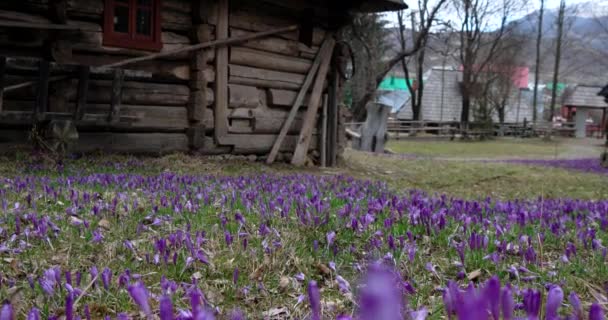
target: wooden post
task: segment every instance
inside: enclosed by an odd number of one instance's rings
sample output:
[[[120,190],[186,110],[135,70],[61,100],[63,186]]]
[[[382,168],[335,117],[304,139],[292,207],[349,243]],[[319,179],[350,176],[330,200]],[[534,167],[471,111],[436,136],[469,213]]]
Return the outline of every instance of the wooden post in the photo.
[[[269,164],[273,163],[280,149],[281,145],[289,130],[293,121],[294,120],[301,105],[318,70],[323,58],[327,54],[326,52],[329,48],[330,42],[324,41],[316,57],[294,102],[286,120],[285,121],[267,159],[266,163]]]
[[[606,131],[608,127],[608,125],[606,117],[606,108],[603,108],[602,111],[602,118],[600,128],[600,138],[603,138],[606,133]],[[1,107],[0,109],[1,111]]]
[[[323,100],[322,119],[321,124],[321,128],[320,159],[320,163],[321,167],[327,167],[327,118],[328,100],[328,96],[324,94]]]
[[[39,60],[39,74],[37,91],[36,98],[36,103],[34,109],[34,121],[38,121],[40,115],[48,111],[48,90],[50,71],[50,65],[49,61],[43,60]]]
[[[328,131],[329,135],[328,150],[329,166],[332,167],[337,165],[337,153],[339,146],[338,141],[339,119],[339,114],[338,109],[339,103],[338,101],[339,97],[338,93],[339,89],[339,83],[340,79],[338,73],[334,71],[332,75],[331,82],[329,88],[328,122]]]
[[[79,78],[77,96],[77,102],[76,109],[74,113],[74,120],[82,120],[86,107],[88,91],[90,71],[90,67],[86,66],[78,66],[78,76]]]
[[[6,57],[2,56],[1,58],[0,56],[0,113],[2,112],[3,108],[3,101],[4,87],[4,83],[6,64]]]
[[[301,131],[291,164],[296,165],[302,165],[305,163],[316,116],[319,108],[320,101],[330,64],[334,46],[335,44],[333,37],[329,36],[327,39],[329,49],[326,54],[322,58],[322,62],[315,80],[315,83],[311,94],[307,111],[305,115]]]
[[[112,85],[112,92],[110,109],[108,117],[108,122],[117,122],[119,119],[121,104],[122,94],[122,90],[124,78],[124,70],[120,69],[114,69],[114,75]]]
[[[228,103],[229,99],[228,92],[228,65],[229,53],[227,47],[218,47],[216,50],[215,62],[216,68],[215,101],[214,119],[215,127],[215,136],[216,142],[220,142],[221,138],[228,134]],[[226,40],[229,35],[229,0],[219,0],[218,7],[218,12],[216,30],[216,40]]]

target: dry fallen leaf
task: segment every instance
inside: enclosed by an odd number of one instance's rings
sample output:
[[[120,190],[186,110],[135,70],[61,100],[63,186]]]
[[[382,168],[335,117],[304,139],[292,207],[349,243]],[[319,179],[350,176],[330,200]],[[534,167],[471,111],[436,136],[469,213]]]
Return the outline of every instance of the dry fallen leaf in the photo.
[[[478,269],[471,272],[467,275],[468,280],[471,281],[475,280],[481,276],[482,274],[482,273],[481,269]]]
[[[289,278],[285,276],[281,276],[279,283],[279,288],[281,291],[285,291],[289,285],[290,284],[290,280]]]
[[[106,230],[109,230],[110,228],[110,223],[107,219],[103,218],[105,219],[101,219],[98,224],[99,226],[100,227]]]

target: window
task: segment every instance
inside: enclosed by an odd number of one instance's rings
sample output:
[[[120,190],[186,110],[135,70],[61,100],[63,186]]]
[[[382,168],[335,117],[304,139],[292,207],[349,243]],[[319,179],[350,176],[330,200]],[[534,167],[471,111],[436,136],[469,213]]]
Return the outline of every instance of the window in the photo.
[[[160,25],[160,0],[105,0],[103,45],[112,46],[125,48],[157,51],[162,48]]]

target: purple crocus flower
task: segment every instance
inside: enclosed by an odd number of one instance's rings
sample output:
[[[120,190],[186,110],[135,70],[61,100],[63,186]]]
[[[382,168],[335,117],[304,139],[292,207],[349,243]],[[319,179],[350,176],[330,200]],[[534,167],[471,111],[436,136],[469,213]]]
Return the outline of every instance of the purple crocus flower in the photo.
[[[240,310],[236,309],[237,310],[233,310],[230,315],[230,320],[244,320],[246,319],[242,312]]]
[[[26,319],[29,320],[41,320],[41,318],[40,311],[35,307],[33,307],[28,314]]]
[[[5,303],[0,311],[0,320],[13,320],[13,310],[11,305],[9,304],[11,303]]]
[[[145,286],[142,282],[137,282],[137,283],[128,287],[128,291],[131,297],[139,307],[146,315],[149,319],[152,314],[150,306],[148,300],[148,292]]]
[[[161,320],[173,320],[173,307],[172,302],[170,297],[166,295],[165,295],[161,297],[160,302],[160,313],[159,315]]]
[[[321,318],[321,309],[320,294],[316,281],[315,282],[314,280],[309,282],[308,287],[308,297],[311,309],[312,314],[311,319],[314,320],[320,320]]]
[[[489,304],[489,308],[494,319],[500,319],[500,291],[501,286],[500,281],[497,276],[494,276],[488,280],[485,286],[485,294],[486,300]]]
[[[106,290],[109,290],[109,288],[112,276],[112,272],[109,268],[105,267],[101,275],[102,277],[102,279],[103,285]]]
[[[604,316],[603,311],[601,306],[595,303],[591,306],[589,313],[589,320],[603,320],[604,318]]]
[[[581,302],[579,298],[576,294],[575,292],[571,292],[569,296],[569,301],[574,311],[573,317],[577,320],[583,320],[584,318],[583,308]]]
[[[329,246],[331,246],[333,244],[336,237],[336,232],[334,231],[330,231],[332,232],[327,233],[326,237],[328,245]]]
[[[514,302],[513,296],[511,290],[509,286],[505,286],[502,290],[501,297],[501,303],[503,319],[505,320],[509,320],[513,319],[513,312],[515,303]]]
[[[74,318],[74,312],[73,308],[74,302],[74,297],[72,292],[71,292],[66,295],[65,309],[65,319],[68,320],[73,320]]]
[[[233,272],[233,284],[237,285],[236,284],[238,283],[239,273],[239,269],[237,268],[235,268]]]
[[[524,294],[523,300],[524,308],[529,320],[537,320],[539,313],[541,305],[541,294],[539,291],[528,289]]]
[[[546,320],[558,320],[559,318],[558,314],[558,310],[563,300],[563,293],[562,289],[558,286],[553,286],[549,291],[547,298],[546,307]]]

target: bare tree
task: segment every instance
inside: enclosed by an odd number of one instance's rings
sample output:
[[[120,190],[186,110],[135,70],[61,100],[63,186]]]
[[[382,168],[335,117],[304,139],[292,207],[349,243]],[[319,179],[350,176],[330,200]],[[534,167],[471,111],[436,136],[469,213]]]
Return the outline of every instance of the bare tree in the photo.
[[[441,8],[446,4],[448,0],[437,0],[432,8],[428,8],[429,4],[426,0],[422,2],[428,6],[420,9],[421,16],[424,16],[424,23],[417,33],[415,38],[410,47],[401,50],[392,57],[381,63],[379,67],[375,68],[370,75],[365,87],[360,90],[362,96],[353,99],[352,108],[353,115],[356,119],[361,120],[365,118],[367,104],[373,99],[377,88],[386,76],[398,63],[402,62],[404,58],[412,56],[425,46],[428,35],[429,36],[430,30],[436,20],[436,17]],[[361,67],[357,69],[361,72]]]
[[[554,66],[550,105],[550,110],[549,121],[552,121],[555,111],[556,99],[558,87],[559,75],[560,62],[561,58],[562,43],[564,36],[564,24],[566,7],[565,0],[561,0],[558,12],[558,17],[556,22],[557,32],[556,45],[555,58],[555,62]]]
[[[541,4],[539,14],[538,28],[537,32],[536,47],[535,73],[535,77],[533,93],[533,122],[537,121],[538,90],[539,78],[541,66],[541,48],[542,40],[544,8],[544,4],[545,0],[540,0]]]
[[[468,127],[474,95],[479,88],[480,77],[488,68],[501,49],[500,43],[508,32],[507,25],[507,18],[523,7],[523,3],[517,0],[455,0],[454,5],[460,21],[460,25],[457,31],[460,36],[459,61],[462,67],[462,80],[461,84],[462,102],[461,123],[464,128]],[[492,25],[494,19],[499,19],[498,26]]]
[[[428,37],[422,41],[424,41],[419,51],[413,55],[415,62],[414,66],[416,75],[415,84],[410,83],[410,74],[406,57],[403,58],[401,62],[403,71],[406,79],[406,85],[410,94],[410,101],[413,120],[417,121],[421,120],[421,116],[422,98],[424,90],[423,76],[424,70],[425,53],[428,41]],[[418,3],[419,10],[418,12],[420,19],[416,20],[415,12],[411,13],[412,39],[416,39],[417,29],[423,29],[426,25],[424,8],[428,8],[428,0],[419,0]],[[399,33],[400,47],[403,52],[407,49],[406,36],[405,37],[406,29],[403,17],[404,17],[404,13],[401,10],[398,14]]]

